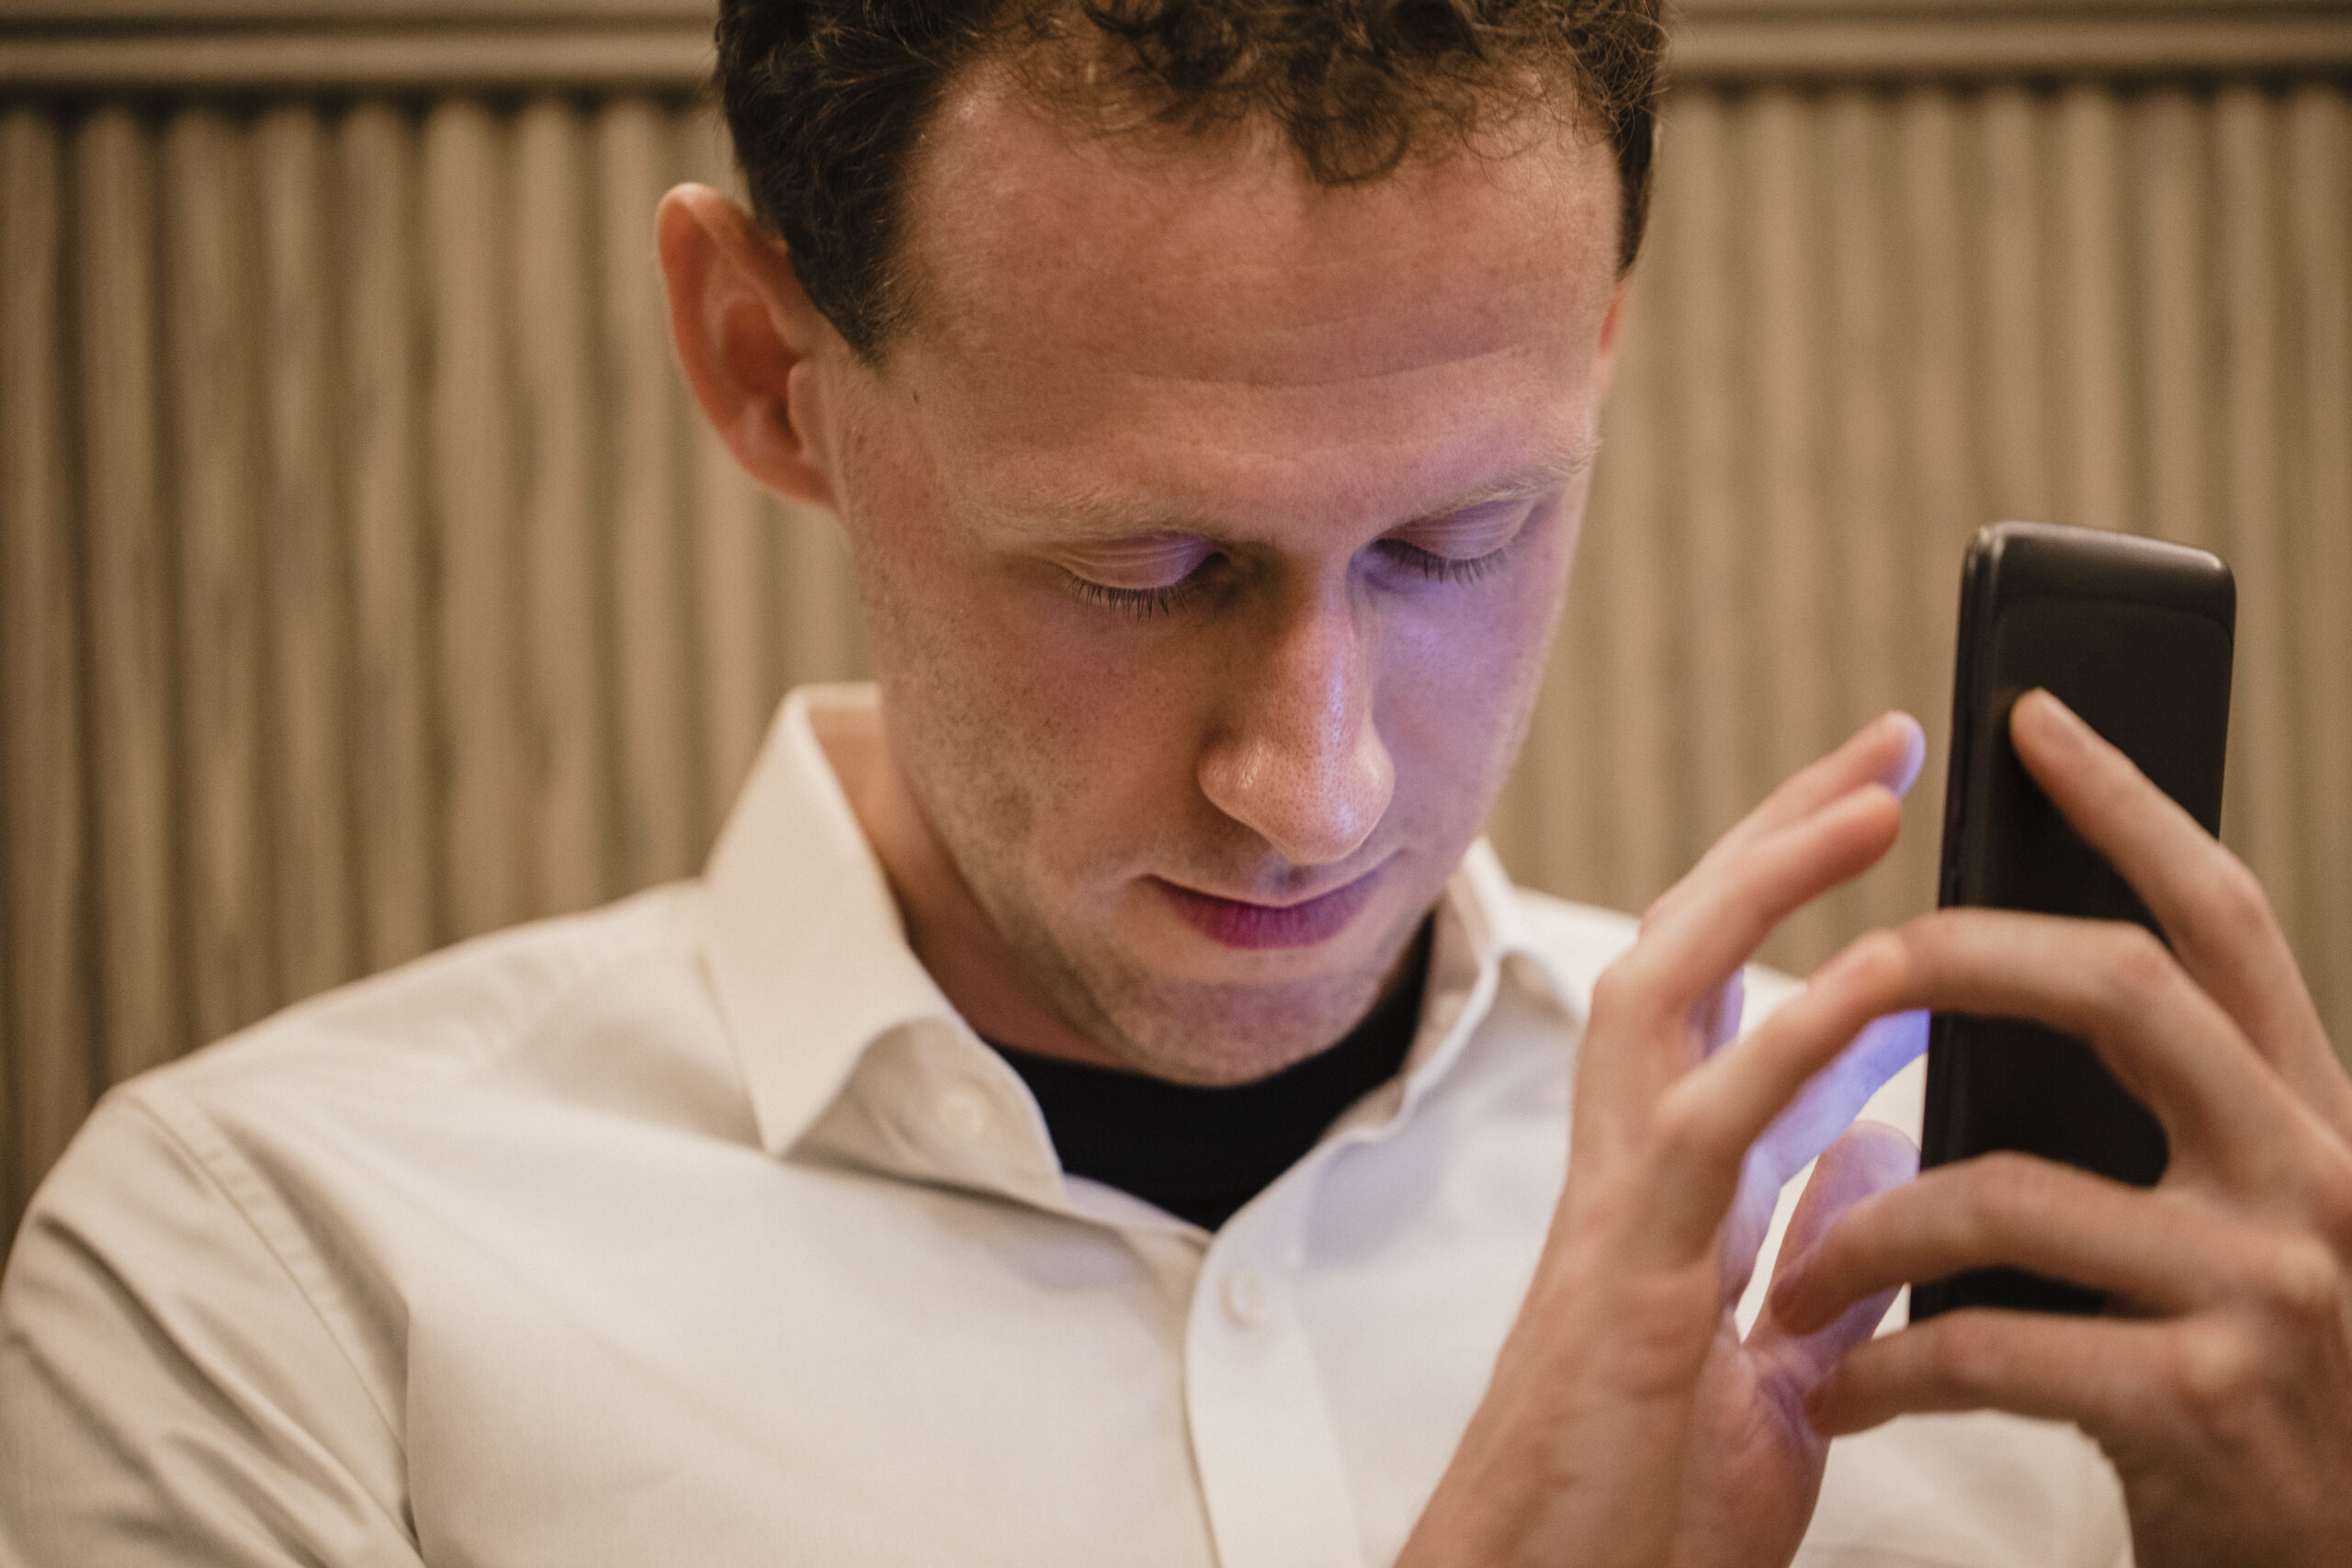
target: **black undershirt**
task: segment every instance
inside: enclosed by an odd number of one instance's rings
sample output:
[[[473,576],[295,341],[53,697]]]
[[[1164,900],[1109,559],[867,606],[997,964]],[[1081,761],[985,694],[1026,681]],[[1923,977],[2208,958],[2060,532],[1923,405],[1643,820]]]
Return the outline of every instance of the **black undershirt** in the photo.
[[[1415,1034],[1427,976],[1427,931],[1408,953],[1403,982],[1352,1032],[1334,1045],[1261,1081],[1223,1089],[1183,1085],[1123,1070],[1076,1064],[995,1045],[1036,1098],[1064,1170],[1120,1189],[1212,1231],[1300,1158],[1348,1107],[1398,1072]]]

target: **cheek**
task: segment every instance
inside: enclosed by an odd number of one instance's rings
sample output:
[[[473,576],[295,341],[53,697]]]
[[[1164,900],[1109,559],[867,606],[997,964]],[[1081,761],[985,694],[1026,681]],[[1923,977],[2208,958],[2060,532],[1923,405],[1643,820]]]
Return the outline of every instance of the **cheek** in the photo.
[[[1020,692],[1026,733],[1052,764],[1040,781],[1040,791],[1051,791],[1073,841],[1107,832],[1127,843],[1189,818],[1190,760],[1197,746],[1200,703],[1199,649],[1179,637],[1113,624],[1055,591],[1024,582],[1006,585],[1004,610],[990,629],[1007,694]]]
[[[1148,637],[1104,634],[1100,624],[1083,625],[1082,610],[995,557],[935,549],[918,559],[901,554],[879,572],[888,604],[876,606],[876,638],[891,709],[904,725],[909,761],[954,787],[926,789],[926,797],[988,800],[988,838],[1041,874],[1056,864],[1093,863],[1108,850],[1126,856],[1188,818],[1185,761],[1193,687],[1184,660]]]
[[[1381,701],[1381,731],[1398,770],[1400,795],[1433,819],[1482,819],[1513,763],[1540,686],[1565,582],[1566,560],[1549,557],[1516,563],[1520,569],[1456,611],[1410,617],[1397,627]]]

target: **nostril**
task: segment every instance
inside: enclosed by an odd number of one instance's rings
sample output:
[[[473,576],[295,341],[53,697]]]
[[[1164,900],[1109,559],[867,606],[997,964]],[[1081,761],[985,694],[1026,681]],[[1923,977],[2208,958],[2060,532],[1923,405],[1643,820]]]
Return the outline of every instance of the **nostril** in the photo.
[[[1342,737],[1322,737],[1323,744],[1286,747],[1265,738],[1216,750],[1204,759],[1199,780],[1205,795],[1223,813],[1253,830],[1289,863],[1301,865],[1330,863],[1355,852],[1368,839],[1386,812],[1394,790],[1394,768],[1388,751],[1369,721]]]

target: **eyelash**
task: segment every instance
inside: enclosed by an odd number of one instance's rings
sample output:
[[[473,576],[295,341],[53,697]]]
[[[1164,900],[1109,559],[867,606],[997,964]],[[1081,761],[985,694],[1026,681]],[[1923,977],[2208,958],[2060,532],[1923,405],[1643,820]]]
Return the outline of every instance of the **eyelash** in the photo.
[[[1081,602],[1136,620],[1148,619],[1170,613],[1196,586],[1199,575],[1197,571],[1175,583],[1150,589],[1124,589],[1103,585],[1070,573],[1068,580],[1069,588]]]
[[[1429,581],[1451,583],[1469,583],[1484,578],[1501,565],[1510,547],[1508,544],[1476,558],[1456,558],[1441,556],[1403,540],[1383,540],[1380,547],[1401,564],[1417,571]]]
[[[1216,557],[1212,557],[1191,574],[1175,583],[1147,589],[1124,589],[1098,583],[1070,573],[1068,585],[1081,602],[1136,620],[1149,619],[1170,613],[1198,587]],[[1478,557],[1460,559],[1441,556],[1402,540],[1383,540],[1379,547],[1400,565],[1433,582],[1462,584],[1476,581],[1498,568],[1510,551],[1509,545]]]

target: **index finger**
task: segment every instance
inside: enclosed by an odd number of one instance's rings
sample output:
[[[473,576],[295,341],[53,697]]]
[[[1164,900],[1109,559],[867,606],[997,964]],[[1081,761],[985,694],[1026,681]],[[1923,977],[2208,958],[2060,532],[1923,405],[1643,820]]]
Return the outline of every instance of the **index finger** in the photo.
[[[2341,1135],[2352,1139],[2352,1083],[2338,1064],[2269,902],[2251,872],[2124,755],[2046,690],[2018,698],[2008,720],[2019,758],[2063,816],[2133,887],[2160,924],[2184,970],[2233,1020],[2297,1095]]]
[[[1866,785],[1876,782],[1901,798],[1917,778],[1925,754],[1925,737],[1916,718],[1893,710],[1862,728],[1835,750],[1791,775],[1713,844],[1685,875],[1650,905],[1641,922],[1645,930],[1663,922],[1689,902],[1725,863],[1762,840],[1832,806]]]

